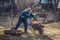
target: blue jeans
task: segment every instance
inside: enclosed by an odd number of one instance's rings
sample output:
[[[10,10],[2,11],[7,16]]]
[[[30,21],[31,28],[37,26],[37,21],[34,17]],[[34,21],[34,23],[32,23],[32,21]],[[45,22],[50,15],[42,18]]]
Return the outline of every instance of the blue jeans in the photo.
[[[24,20],[21,18],[19,18],[17,23],[14,29],[14,30],[18,30],[17,29],[20,25],[22,22],[24,25],[24,30],[27,31],[27,28],[28,24],[26,19]]]

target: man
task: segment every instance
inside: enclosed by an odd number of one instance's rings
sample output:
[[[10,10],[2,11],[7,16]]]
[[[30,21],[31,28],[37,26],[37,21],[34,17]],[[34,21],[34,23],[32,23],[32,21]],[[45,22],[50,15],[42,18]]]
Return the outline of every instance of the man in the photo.
[[[14,30],[18,30],[17,29],[20,25],[22,22],[24,25],[24,29],[26,33],[27,31],[28,26],[27,28],[28,25],[27,18],[31,18],[29,19],[33,18],[31,17],[36,18],[32,13],[31,8],[30,7],[26,9],[20,13],[18,21],[14,29]]]

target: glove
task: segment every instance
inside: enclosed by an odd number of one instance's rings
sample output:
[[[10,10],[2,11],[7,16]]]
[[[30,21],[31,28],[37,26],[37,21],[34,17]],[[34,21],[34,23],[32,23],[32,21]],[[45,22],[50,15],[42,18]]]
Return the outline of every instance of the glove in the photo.
[[[32,19],[36,21],[37,19],[38,18],[34,18]]]

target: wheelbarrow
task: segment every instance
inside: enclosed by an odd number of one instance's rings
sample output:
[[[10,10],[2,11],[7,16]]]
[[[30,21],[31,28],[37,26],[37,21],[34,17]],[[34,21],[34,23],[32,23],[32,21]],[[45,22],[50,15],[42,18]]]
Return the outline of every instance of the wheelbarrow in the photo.
[[[43,25],[38,21],[37,20],[32,22],[30,19],[30,24],[32,27],[34,31],[34,35],[36,30],[38,31],[40,35],[42,35],[44,31],[43,28],[46,26]]]

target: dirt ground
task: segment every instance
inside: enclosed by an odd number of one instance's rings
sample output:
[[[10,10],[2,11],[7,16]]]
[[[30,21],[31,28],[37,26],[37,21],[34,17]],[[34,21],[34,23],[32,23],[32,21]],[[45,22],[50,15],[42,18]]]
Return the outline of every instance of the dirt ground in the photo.
[[[44,25],[47,27],[44,28],[45,32],[45,34],[46,34],[52,38],[52,40],[60,40],[60,22],[55,22],[57,23],[52,23]]]
[[[22,34],[24,35],[17,37],[19,36],[6,35],[5,36],[3,32],[5,31],[3,30],[9,29],[7,30],[11,29],[9,28],[0,27],[0,40],[60,40],[60,22],[53,22],[55,23],[43,24],[45,26],[44,29],[44,33],[42,37],[38,32],[37,30],[35,34],[32,32],[34,32],[31,26],[28,27],[28,34]],[[17,30],[21,30],[24,31],[23,28],[24,27],[21,27]]]

